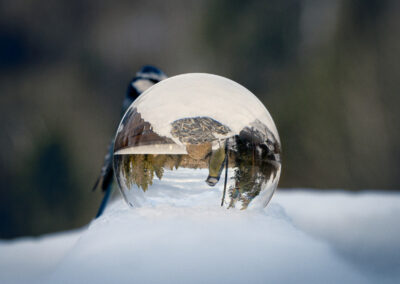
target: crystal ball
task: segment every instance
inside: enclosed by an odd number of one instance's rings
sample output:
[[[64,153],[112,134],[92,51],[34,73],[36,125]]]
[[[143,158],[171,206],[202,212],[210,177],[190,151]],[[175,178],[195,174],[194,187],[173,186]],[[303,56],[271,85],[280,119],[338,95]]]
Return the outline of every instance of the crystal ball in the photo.
[[[215,206],[230,209],[238,209],[263,208],[268,204],[278,184],[281,168],[281,146],[279,136],[273,120],[266,108],[251,92],[236,82],[220,76],[208,74],[193,73],[175,76],[158,83],[146,91],[134,101],[122,118],[117,131],[114,144],[113,167],[120,191],[128,204],[135,207],[167,205],[177,207],[192,207],[196,206],[211,207]]]

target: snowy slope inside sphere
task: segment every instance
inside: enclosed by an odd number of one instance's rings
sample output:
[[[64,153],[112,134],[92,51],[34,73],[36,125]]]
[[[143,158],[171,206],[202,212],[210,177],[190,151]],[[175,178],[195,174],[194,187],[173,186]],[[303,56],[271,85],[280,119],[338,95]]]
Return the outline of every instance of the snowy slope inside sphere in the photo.
[[[132,104],[130,108],[136,108],[144,120],[150,122],[155,132],[162,136],[173,138],[171,134],[171,123],[179,119],[186,117],[210,117],[229,127],[235,135],[245,127],[258,120],[265,124],[279,141],[279,136],[275,125],[269,113],[263,104],[259,101],[257,97],[244,87],[233,81],[223,77],[215,75],[200,73],[191,73],[175,76],[162,81],[152,87],[145,92]]]

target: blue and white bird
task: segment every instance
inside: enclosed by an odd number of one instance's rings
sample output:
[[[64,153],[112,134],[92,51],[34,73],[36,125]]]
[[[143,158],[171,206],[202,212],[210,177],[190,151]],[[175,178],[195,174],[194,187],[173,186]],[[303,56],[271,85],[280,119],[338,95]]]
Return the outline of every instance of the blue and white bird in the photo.
[[[135,77],[131,81],[127,89],[126,95],[123,102],[122,109],[121,118],[131,104],[139,97],[139,95],[155,84],[167,78],[166,74],[157,68],[153,66],[148,65],[141,68],[139,72],[137,72]],[[113,139],[108,148],[108,151],[105,157],[104,163],[99,176],[93,188],[94,191],[99,185],[104,193],[105,192],[102,202],[97,213],[96,218],[102,215],[111,194],[114,174],[113,172],[112,161],[113,152],[114,144]]]

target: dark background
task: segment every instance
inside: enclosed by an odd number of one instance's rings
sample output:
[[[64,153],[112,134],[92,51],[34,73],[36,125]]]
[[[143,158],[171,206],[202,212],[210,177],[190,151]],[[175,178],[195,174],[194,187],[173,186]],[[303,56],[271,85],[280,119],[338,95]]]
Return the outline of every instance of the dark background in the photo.
[[[274,0],[266,1],[208,0],[151,1],[53,0],[0,1],[0,221],[0,238],[10,238],[23,235],[37,235],[52,231],[68,229],[86,224],[94,215],[102,195],[98,192],[92,193],[91,188],[99,172],[107,146],[119,121],[121,103],[129,80],[143,64],[156,64],[170,76],[188,72],[208,72],[228,77],[247,87],[264,102],[277,124],[283,147],[283,168],[280,187],[344,188],[350,190],[378,189],[395,190],[400,188],[399,111],[400,93],[400,1],[370,0]]]

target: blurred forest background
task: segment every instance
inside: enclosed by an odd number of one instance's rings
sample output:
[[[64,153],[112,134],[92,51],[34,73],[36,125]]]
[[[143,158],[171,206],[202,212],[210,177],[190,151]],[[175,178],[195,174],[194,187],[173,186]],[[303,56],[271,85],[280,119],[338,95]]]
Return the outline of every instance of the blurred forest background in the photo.
[[[106,149],[119,121],[121,103],[128,83],[142,64],[155,64],[170,76],[188,72],[208,72],[228,77],[247,87],[265,103],[278,126],[283,148],[283,169],[280,187],[344,188],[350,190],[372,189],[393,190],[400,189],[400,128],[400,0],[280,0],[258,1],[220,0],[135,1],[75,0],[0,0],[0,167],[0,238],[10,238],[23,235],[35,235],[82,226],[93,218],[102,196],[99,192],[90,192],[101,167]]]

